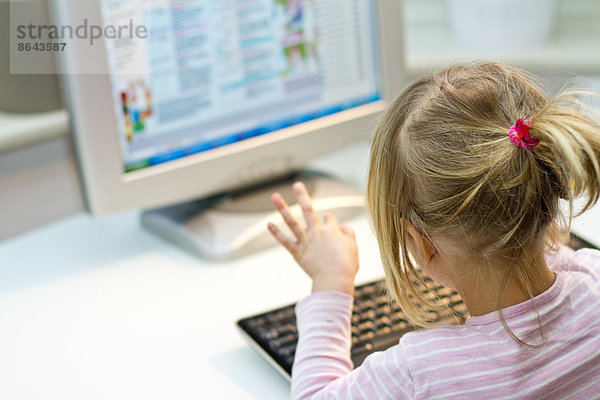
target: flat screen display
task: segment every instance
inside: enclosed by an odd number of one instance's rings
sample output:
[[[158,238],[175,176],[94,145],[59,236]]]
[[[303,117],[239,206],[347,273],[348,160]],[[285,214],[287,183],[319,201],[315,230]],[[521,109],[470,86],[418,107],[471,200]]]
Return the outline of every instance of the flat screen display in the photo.
[[[144,40],[121,39],[106,42],[124,172],[131,172],[224,146],[379,100],[381,96],[375,4],[370,0],[102,0],[102,14],[105,25],[143,25]]]

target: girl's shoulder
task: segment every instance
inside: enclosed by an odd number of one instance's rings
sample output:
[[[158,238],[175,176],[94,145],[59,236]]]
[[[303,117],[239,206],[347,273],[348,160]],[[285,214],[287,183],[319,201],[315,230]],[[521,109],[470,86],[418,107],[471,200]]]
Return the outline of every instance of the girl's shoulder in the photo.
[[[581,272],[592,276],[600,280],[600,250],[588,248],[585,248],[574,250],[566,246],[561,246],[556,250],[551,251],[546,254],[546,261],[550,269],[555,272],[561,271],[574,272]]]
[[[435,328],[419,330],[407,333],[400,339],[400,345],[409,364],[417,360],[421,361],[428,358],[439,359],[439,356],[446,354],[449,351],[454,352],[454,350],[473,343],[472,339],[476,336],[470,327],[463,325],[443,325]]]
[[[398,350],[402,355],[405,365],[418,391],[427,386],[430,379],[436,379],[443,380],[449,378],[455,370],[455,365],[459,368],[470,363],[474,358],[490,351],[491,347],[497,345],[486,330],[487,326],[482,329],[464,325],[444,325],[439,327],[411,332],[406,334],[401,338]]]

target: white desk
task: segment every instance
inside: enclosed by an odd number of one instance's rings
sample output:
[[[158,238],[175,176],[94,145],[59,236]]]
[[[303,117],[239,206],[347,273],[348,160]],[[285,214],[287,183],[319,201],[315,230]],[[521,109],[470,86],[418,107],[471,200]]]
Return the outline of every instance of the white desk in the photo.
[[[252,256],[226,263],[215,264],[196,259],[150,235],[139,227],[136,212],[97,219],[81,215],[0,244],[0,399],[112,399],[284,399],[289,397],[289,383],[246,344],[234,325],[237,319],[297,300],[310,292],[310,281],[282,248],[272,248]],[[376,246],[365,217],[349,222],[357,231],[362,267],[358,280],[363,281],[382,276]]]
[[[0,399],[30,399],[108,399],[113,400],[128,399],[285,399],[289,397],[289,383],[245,343],[235,327],[236,319],[298,300],[309,292],[310,282],[282,248],[273,248],[243,259],[219,264],[203,262],[153,237],[139,228],[136,212],[96,219],[81,215],[0,244]],[[376,245],[365,216],[348,223],[358,232],[361,267],[357,281],[361,282],[382,276]],[[586,238],[600,245],[600,210],[595,211],[573,225]]]

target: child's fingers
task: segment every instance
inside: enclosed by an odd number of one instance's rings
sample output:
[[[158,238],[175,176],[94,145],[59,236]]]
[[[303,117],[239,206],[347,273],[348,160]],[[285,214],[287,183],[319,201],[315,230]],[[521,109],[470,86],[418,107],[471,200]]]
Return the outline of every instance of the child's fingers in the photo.
[[[327,213],[324,217],[324,222],[327,224],[332,223],[336,223],[338,222],[336,218],[333,214],[329,213]]]
[[[339,224],[338,221],[334,215],[330,213],[329,213],[324,216],[324,220],[325,224],[334,224],[338,225],[339,228],[346,236],[353,237],[355,236],[354,230],[350,227]]]
[[[296,182],[293,186],[294,192],[299,203],[302,209],[305,220],[309,229],[316,226],[320,226],[320,221],[318,216],[313,207],[311,199],[306,189],[306,188],[302,182]]]
[[[268,229],[278,242],[282,245],[295,257],[296,253],[297,247],[296,243],[291,240],[284,234],[272,223],[268,223]]]
[[[281,215],[285,222],[293,233],[297,240],[302,240],[305,236],[304,228],[300,224],[293,214],[291,212],[287,204],[281,195],[277,193],[274,193],[271,198],[272,202]]]
[[[355,237],[355,233],[353,229],[349,227],[341,225],[340,227],[343,233],[351,237]]]

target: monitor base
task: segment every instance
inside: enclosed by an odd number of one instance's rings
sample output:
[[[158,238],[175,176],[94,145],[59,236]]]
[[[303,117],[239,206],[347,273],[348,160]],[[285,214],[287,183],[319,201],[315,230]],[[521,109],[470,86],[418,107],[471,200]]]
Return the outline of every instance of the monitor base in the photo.
[[[364,196],[357,188],[347,183],[322,174],[304,171],[294,174],[285,179],[263,185],[249,190],[146,211],[142,212],[141,223],[146,229],[200,257],[212,259],[223,259],[234,258],[260,250],[276,243],[266,228],[268,222],[273,222],[285,232],[292,236],[282,219],[271,205],[270,198],[272,193],[279,192],[291,206],[292,212],[301,218],[301,211],[297,205],[291,189],[292,183],[299,180],[304,182],[313,200],[313,206],[321,216],[326,213],[332,213],[341,221],[364,213]]]

